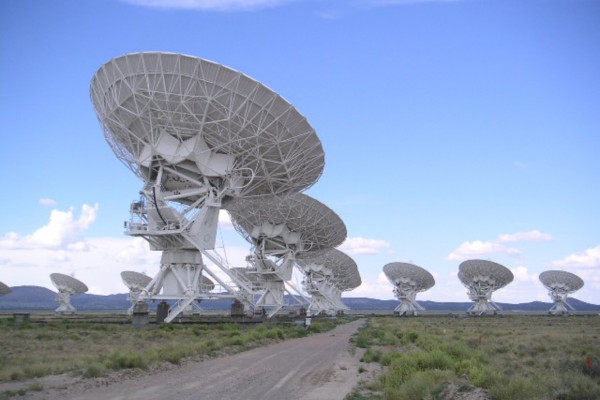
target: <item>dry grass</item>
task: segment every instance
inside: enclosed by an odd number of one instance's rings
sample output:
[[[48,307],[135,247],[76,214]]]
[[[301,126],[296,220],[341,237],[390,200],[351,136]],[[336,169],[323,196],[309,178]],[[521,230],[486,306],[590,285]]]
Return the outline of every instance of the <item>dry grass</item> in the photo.
[[[353,339],[357,346],[366,348],[362,362],[377,362],[384,366],[384,372],[369,389],[376,392],[379,399],[448,399],[444,393],[449,384],[459,387],[463,393],[476,392],[481,399],[481,389],[485,389],[486,397],[494,400],[543,399],[570,400],[600,399],[600,318],[595,315],[563,317],[522,315],[518,316],[467,318],[422,316],[416,318],[374,317]]]
[[[292,324],[269,322],[246,325],[229,323],[207,324],[165,324],[136,330],[129,324],[71,321],[59,318],[45,322],[14,323],[10,317],[0,318],[0,382],[17,381],[64,373],[71,373],[91,377],[101,376],[111,371],[129,368],[145,369],[161,363],[179,364],[184,358],[202,356],[213,356],[224,352],[231,353],[289,338],[299,337],[333,328],[338,321],[327,320],[315,321],[309,329]]]

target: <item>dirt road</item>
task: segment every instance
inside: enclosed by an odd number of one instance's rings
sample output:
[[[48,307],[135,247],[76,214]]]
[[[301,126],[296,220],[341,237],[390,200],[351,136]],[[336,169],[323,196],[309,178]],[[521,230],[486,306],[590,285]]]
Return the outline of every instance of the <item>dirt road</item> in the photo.
[[[337,327],[332,331],[298,339],[293,339],[229,356],[201,362],[189,363],[179,368],[122,381],[106,386],[90,388],[80,384],[61,389],[49,389],[36,393],[28,392],[27,399],[96,400],[182,400],[186,399],[227,400],[257,399],[264,400],[342,400],[357,383],[360,352],[352,355],[349,351],[349,338],[363,324],[364,320],[357,320]]]

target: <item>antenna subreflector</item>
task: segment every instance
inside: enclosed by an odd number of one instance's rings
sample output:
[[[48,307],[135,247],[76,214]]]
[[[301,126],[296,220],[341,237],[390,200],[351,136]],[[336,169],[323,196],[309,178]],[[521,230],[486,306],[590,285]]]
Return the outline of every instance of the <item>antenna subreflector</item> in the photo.
[[[567,301],[567,296],[582,288],[584,284],[583,280],[578,276],[570,272],[559,270],[549,270],[539,274],[539,279],[548,290],[549,295],[555,304],[550,308],[549,313],[556,315],[568,314],[568,309],[575,310]]]

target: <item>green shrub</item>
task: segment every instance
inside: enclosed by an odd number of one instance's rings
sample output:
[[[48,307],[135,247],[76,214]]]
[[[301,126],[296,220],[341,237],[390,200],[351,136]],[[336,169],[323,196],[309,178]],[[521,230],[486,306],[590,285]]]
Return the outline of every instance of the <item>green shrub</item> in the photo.
[[[533,382],[532,380],[519,376],[515,376],[510,379],[501,381],[489,388],[489,392],[493,399],[518,400],[530,400],[535,398],[539,393],[539,388],[540,382]]]
[[[382,353],[378,350],[374,350],[370,348],[365,351],[365,352],[361,360],[363,362],[368,363],[375,362],[379,362],[382,356]]]
[[[475,386],[480,388],[487,389],[501,382],[501,377],[499,373],[495,370],[491,368],[483,366],[473,366],[469,371],[467,375],[470,383]]]
[[[106,370],[104,366],[101,364],[95,362],[88,365],[87,365],[83,372],[83,377],[88,378],[100,377],[104,374]]]
[[[121,369],[134,368],[146,369],[148,366],[147,360],[138,353],[128,352],[123,352],[115,351],[110,354],[107,358],[105,362],[105,366],[110,369],[117,370]]]

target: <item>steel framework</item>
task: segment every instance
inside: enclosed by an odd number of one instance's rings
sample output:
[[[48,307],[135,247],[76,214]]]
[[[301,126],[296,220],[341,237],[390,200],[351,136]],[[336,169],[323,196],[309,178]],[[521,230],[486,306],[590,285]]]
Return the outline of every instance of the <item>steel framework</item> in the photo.
[[[308,254],[326,250],[341,244],[346,237],[346,227],[337,214],[320,202],[302,193],[294,193],[286,195],[272,196],[259,199],[248,198],[232,200],[225,205],[235,228],[252,246],[251,253],[247,259],[249,263],[248,274],[260,275],[258,279],[263,285],[262,291],[256,303],[257,307],[270,308],[269,316],[273,315],[284,306],[284,296],[287,286],[292,288],[297,294],[301,293],[290,281],[296,260]]]
[[[126,235],[142,237],[148,241],[152,250],[162,251],[160,271],[140,294],[139,299],[172,299],[178,302],[164,321],[169,322],[198,299],[218,296],[200,291],[200,278],[205,272],[229,293],[223,297],[229,297],[251,306],[251,283],[241,275],[231,273],[229,266],[214,250],[219,211],[225,201],[234,198],[250,198],[305,190],[317,181],[324,169],[324,155],[320,140],[305,118],[290,104],[269,88],[237,71],[207,60],[179,54],[151,52],[130,54],[110,60],[96,72],[91,83],[91,98],[108,143],[118,159],[125,163],[144,183],[140,200],[131,204],[131,219],[126,225]],[[204,264],[203,257],[208,258],[216,268]],[[229,278],[221,279],[218,275],[219,270]]]

